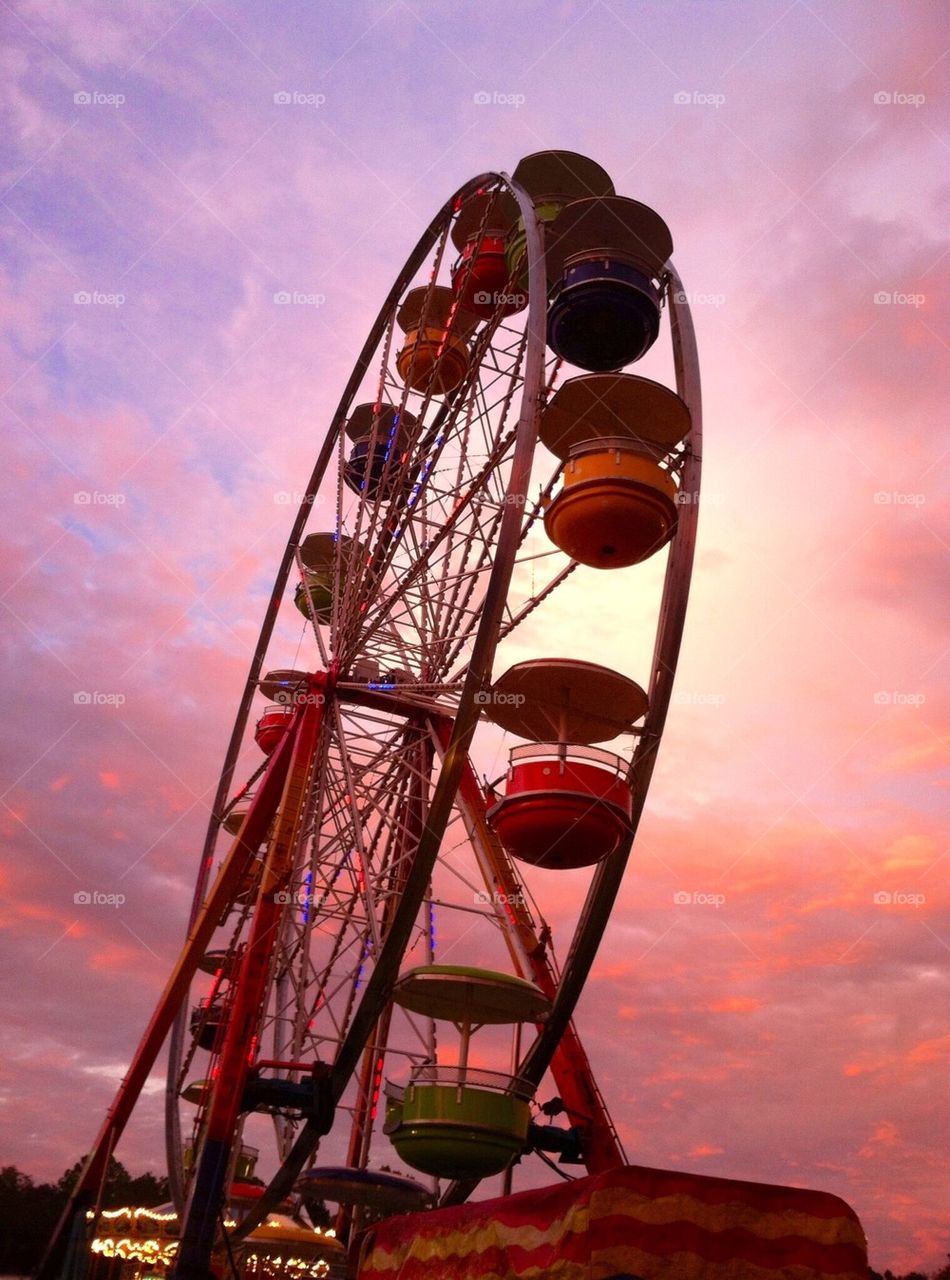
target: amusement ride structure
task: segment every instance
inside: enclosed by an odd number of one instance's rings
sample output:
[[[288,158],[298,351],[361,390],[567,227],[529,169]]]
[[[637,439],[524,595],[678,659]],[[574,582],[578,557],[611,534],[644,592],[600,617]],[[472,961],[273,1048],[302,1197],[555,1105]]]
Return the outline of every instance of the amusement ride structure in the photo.
[[[617,193],[604,169],[582,155],[552,150],[524,158],[511,176],[487,172],[464,184],[433,218],[380,309],[329,425],[282,557],[233,728],[198,869],[188,937],[85,1166],[48,1256],[47,1271],[72,1241],[71,1275],[101,1225],[101,1190],[109,1158],[167,1041],[167,1166],[177,1242],[170,1265],[181,1280],[260,1256],[277,1220],[306,1235],[308,1206],[332,1204],[337,1252],[369,1224],[388,1215],[462,1204],[484,1179],[499,1175],[510,1193],[514,1167],[533,1153],[598,1174],[627,1161],[572,1019],[628,865],[666,718],[684,623],[694,546],[700,476],[700,389],[693,329],[665,222],[647,206]],[[621,592],[636,591],[638,566],[655,555],[666,561],[651,664],[627,673],[559,654],[544,612],[579,564],[613,576]],[[543,905],[563,875],[578,889],[576,924],[555,950]],[[625,370],[653,346],[667,317],[675,390]],[[516,739],[503,780],[479,780],[480,745],[505,731]],[[331,1274],[338,1264],[323,1232],[321,1252],[298,1247],[296,1275]],[[496,672],[496,651],[513,633],[523,659]],[[304,634],[288,668],[290,618]],[[272,1147],[257,1166],[253,1144]]]

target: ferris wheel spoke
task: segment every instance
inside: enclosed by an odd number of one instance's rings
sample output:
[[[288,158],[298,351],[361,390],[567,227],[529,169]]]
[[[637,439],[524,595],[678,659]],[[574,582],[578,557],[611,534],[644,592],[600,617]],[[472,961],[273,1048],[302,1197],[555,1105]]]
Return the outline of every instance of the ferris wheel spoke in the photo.
[[[477,608],[455,611],[455,616],[450,615],[448,603],[436,626],[430,616],[423,622],[417,622],[419,608],[426,608],[431,589],[418,597],[412,592],[428,567],[439,564],[435,554],[440,540],[448,538],[452,524],[445,524],[443,533],[426,548],[398,586],[388,593],[375,619],[370,615],[363,633],[364,644],[388,622],[395,628],[407,612],[412,618],[421,637],[426,633],[458,637],[462,620],[466,622],[461,631],[462,643],[474,629],[479,615]],[[488,574],[491,562],[491,536],[499,526],[503,515],[503,508],[498,507],[486,528],[479,526],[477,513],[473,508],[466,513],[469,517],[469,526],[465,536],[466,556],[472,546],[479,546],[479,563],[475,569],[464,570],[452,575],[456,583],[467,582],[469,599],[480,574]],[[472,486],[463,502],[469,508],[477,490]],[[450,564],[451,548],[447,548],[441,562],[445,567]],[[406,613],[395,614],[393,606],[401,602]],[[446,576],[439,581],[443,588],[449,584]]]
[[[341,756],[343,775],[347,787],[353,826],[353,845],[359,860],[359,878],[363,887],[363,897],[372,938],[376,948],[380,946],[380,936],[376,905],[364,855],[365,837],[360,810],[356,795],[356,782],[345,751]],[[335,703],[334,710],[337,732],[341,739],[345,736],[339,705]]]

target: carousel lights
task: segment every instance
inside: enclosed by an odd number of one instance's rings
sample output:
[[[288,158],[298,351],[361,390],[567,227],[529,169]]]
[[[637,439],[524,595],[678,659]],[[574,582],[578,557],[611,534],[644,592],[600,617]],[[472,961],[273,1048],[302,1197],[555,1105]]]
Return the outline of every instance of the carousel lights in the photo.
[[[94,1239],[91,1244],[91,1252],[99,1254],[106,1258],[118,1258],[124,1261],[133,1261],[145,1263],[154,1266],[171,1266],[178,1246],[178,1241],[163,1241],[155,1239],[135,1240],[128,1237],[107,1237]]]
[[[284,1275],[311,1277],[315,1280],[320,1280],[330,1274],[330,1266],[324,1259],[314,1260],[293,1257],[287,1258],[278,1258],[252,1253],[246,1257],[244,1271],[246,1275],[257,1275],[278,1277]]]
[[[124,1207],[113,1210],[101,1210],[99,1217],[111,1221],[125,1215],[137,1219],[141,1218],[157,1222],[173,1222],[178,1217],[174,1210],[166,1212],[144,1207],[135,1208],[129,1207]],[[94,1213],[91,1209],[87,1214],[87,1218],[95,1217]]]
[[[162,1237],[137,1238],[121,1235],[97,1237],[90,1242],[91,1253],[110,1259],[146,1264],[154,1267],[167,1268],[173,1266],[179,1241],[164,1236],[163,1226],[177,1222],[177,1213],[143,1208],[122,1207],[117,1209],[102,1211],[99,1216],[114,1226],[125,1220],[129,1226],[140,1223],[156,1223]],[[330,1268],[325,1260],[275,1256],[253,1253],[248,1258],[248,1273],[268,1277],[288,1276],[321,1280],[329,1274]],[[313,1227],[314,1242],[337,1240],[335,1230]],[[280,1228],[286,1224],[272,1217],[266,1224],[269,1228]],[[224,1224],[229,1230],[238,1223],[229,1217]],[[90,1209],[85,1215],[89,1221],[96,1216]]]
[[[319,1227],[312,1227],[314,1237],[336,1239],[336,1231],[332,1228],[324,1229]],[[282,1221],[279,1218],[273,1217],[264,1225],[271,1228],[281,1228],[287,1226],[286,1222]]]

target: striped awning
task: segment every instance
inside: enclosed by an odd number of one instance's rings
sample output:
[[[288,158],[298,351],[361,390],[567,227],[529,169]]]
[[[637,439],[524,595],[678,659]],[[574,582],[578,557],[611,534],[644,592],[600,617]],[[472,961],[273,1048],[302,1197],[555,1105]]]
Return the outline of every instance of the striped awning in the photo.
[[[359,1280],[484,1280],[511,1277],[528,1280],[779,1280],[867,1280],[866,1240],[857,1216],[845,1202],[829,1193],[631,1166],[567,1183],[483,1202],[393,1218],[370,1229],[362,1251]]]

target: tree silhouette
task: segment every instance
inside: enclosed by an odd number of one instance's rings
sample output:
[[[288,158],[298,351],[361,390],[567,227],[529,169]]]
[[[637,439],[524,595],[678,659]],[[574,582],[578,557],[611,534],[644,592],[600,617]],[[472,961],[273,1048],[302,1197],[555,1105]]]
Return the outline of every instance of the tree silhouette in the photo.
[[[950,1264],[928,1275],[915,1270],[898,1276],[889,1269],[881,1273],[869,1267],[868,1280],[950,1280]]]
[[[82,1166],[81,1160],[64,1172],[55,1184],[36,1184],[30,1176],[11,1165],[0,1168],[0,1276],[30,1275],[38,1264]],[[119,1208],[127,1205],[153,1207],[168,1200],[167,1180],[148,1173],[133,1178],[118,1160],[112,1158],[109,1163],[103,1198],[103,1208]]]

